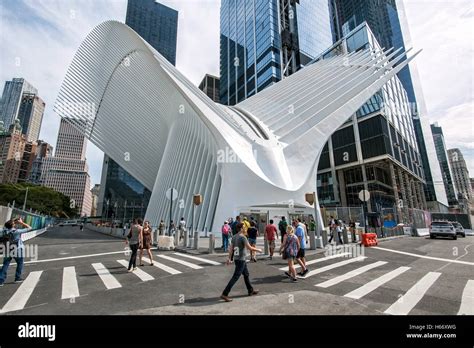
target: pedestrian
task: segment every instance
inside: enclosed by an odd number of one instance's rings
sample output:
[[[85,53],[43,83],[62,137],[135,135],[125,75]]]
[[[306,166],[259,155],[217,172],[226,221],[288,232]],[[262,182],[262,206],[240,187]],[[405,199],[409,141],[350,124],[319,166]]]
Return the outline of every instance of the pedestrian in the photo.
[[[142,236],[142,229],[141,225],[142,221],[139,217],[138,219],[134,219],[128,235],[127,234],[126,244],[128,244],[131,250],[131,255],[128,268],[128,272],[132,272],[137,269],[136,264],[137,252],[139,247],[142,242],[141,240]]]
[[[266,238],[267,241],[269,246],[270,260],[272,260],[275,248],[276,242],[277,237],[278,239],[278,234],[276,226],[274,224],[274,220],[271,219],[269,223],[265,228],[265,232]]]
[[[229,250],[229,256],[226,263],[228,266],[233,260],[235,267],[233,275],[223,292],[220,298],[227,302],[231,302],[232,300],[229,296],[230,291],[242,274],[243,275],[247,290],[249,296],[257,295],[259,291],[254,289],[251,284],[249,273],[246,262],[247,250],[257,252],[261,252],[261,250],[251,246],[248,241],[244,233],[243,223],[238,223],[236,227],[238,233],[232,238],[231,246]]]
[[[306,266],[305,257],[305,252],[307,240],[307,234],[305,230],[305,225],[302,223],[300,218],[299,217],[296,221],[296,227],[295,234],[297,237],[299,241],[299,249],[296,257],[296,261],[298,262],[302,269],[302,271],[298,273],[298,274],[302,276],[306,275],[309,271]]]
[[[170,225],[170,236],[174,236],[176,232],[176,226],[173,220],[171,220]]]
[[[351,235],[352,242],[355,243],[357,242],[356,237],[356,225],[353,219],[350,219],[349,224],[349,228]]]
[[[284,273],[294,282],[298,281],[297,280],[296,275],[296,271],[294,266],[294,262],[298,252],[300,246],[298,238],[295,235],[295,229],[291,226],[287,226],[287,230],[284,236],[284,238],[280,248],[280,254],[282,255],[282,259],[287,260],[289,271]]]
[[[142,259],[143,255],[143,251],[146,250],[150,260],[150,265],[153,265],[153,259],[151,251],[151,249],[153,242],[153,237],[152,230],[150,226],[149,221],[145,221],[142,230],[142,239],[141,237],[142,242],[139,246],[140,252],[139,254],[140,266],[144,266]]]
[[[251,226],[250,227],[250,222],[248,220],[246,216],[244,216],[243,221],[243,227],[246,235],[248,231],[248,230]]]
[[[9,220],[5,222],[1,237],[4,245],[4,253],[3,266],[0,275],[0,285],[2,287],[7,277],[8,268],[12,259],[14,259],[17,264],[15,276],[15,283],[20,283],[23,281],[21,277],[24,263],[24,245],[20,235],[29,232],[32,228],[28,224],[24,223],[22,219],[18,218],[19,219]],[[24,228],[19,229],[15,229],[17,225],[19,225]]]
[[[179,240],[183,239],[186,231],[186,223],[184,219],[184,217],[182,217],[179,223],[179,227],[178,225],[179,231]]]
[[[236,216],[236,218],[234,222],[233,222],[231,226],[232,232],[232,236],[236,236],[234,235],[238,234],[237,228],[238,222],[239,224],[241,219],[240,216]]]
[[[342,223],[340,220],[336,221],[335,226],[332,233],[328,243],[331,243],[336,234],[340,244],[343,244],[342,237],[341,239],[342,231],[342,226],[341,228]]]
[[[283,240],[287,230],[288,224],[286,220],[285,216],[282,216],[282,217],[278,225],[278,226],[280,233],[281,237],[281,241],[283,244]]]
[[[159,235],[164,235],[165,228],[165,224],[163,220],[161,220],[159,224],[159,228],[158,226],[159,231]]]
[[[249,244],[253,247],[256,247],[257,242],[257,238],[259,235],[258,229],[256,228],[256,224],[254,220],[253,219],[250,223],[250,228],[248,228],[247,232],[248,240]],[[257,262],[256,255],[257,254],[253,251],[251,251],[251,261],[256,262]]]
[[[222,227],[221,231],[222,233],[222,248],[224,252],[227,252],[228,250],[229,238],[231,230],[228,221],[225,221],[223,226]]]

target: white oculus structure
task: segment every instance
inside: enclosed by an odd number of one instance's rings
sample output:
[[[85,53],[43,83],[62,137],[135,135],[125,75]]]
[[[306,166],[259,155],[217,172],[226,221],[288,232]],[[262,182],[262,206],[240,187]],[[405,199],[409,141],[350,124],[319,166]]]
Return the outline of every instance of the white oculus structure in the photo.
[[[55,112],[82,131],[85,136],[150,190],[152,194],[145,218],[155,225],[169,217],[169,202],[165,197],[166,190],[173,186],[180,193],[172,216],[176,222],[182,215],[188,221],[192,221],[192,197],[195,192],[203,195],[203,205],[196,210],[195,225],[197,230],[219,231],[224,220],[239,213],[241,207],[271,206],[291,202],[299,206],[310,207],[305,201],[305,193],[316,191],[316,172],[321,151],[328,138],[391,78],[417,55],[405,59],[406,53],[399,50],[377,51],[366,50],[332,58],[315,63],[233,107],[216,104],[188,80],[173,66],[129,27],[117,21],[107,21],[97,26],[82,43],[69,68],[55,105]],[[319,215],[316,220],[322,227],[322,221]]]

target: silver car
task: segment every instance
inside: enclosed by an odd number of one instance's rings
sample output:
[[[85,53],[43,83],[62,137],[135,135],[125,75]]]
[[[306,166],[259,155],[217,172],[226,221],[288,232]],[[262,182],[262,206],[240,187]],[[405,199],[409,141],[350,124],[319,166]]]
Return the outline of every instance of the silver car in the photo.
[[[462,225],[458,222],[451,222],[454,227],[455,227],[456,233],[458,235],[460,235],[465,238],[466,237],[464,229]]]
[[[457,239],[456,229],[455,228],[452,223],[445,221],[433,221],[430,227],[430,238],[433,239],[437,237],[450,237],[455,240]]]

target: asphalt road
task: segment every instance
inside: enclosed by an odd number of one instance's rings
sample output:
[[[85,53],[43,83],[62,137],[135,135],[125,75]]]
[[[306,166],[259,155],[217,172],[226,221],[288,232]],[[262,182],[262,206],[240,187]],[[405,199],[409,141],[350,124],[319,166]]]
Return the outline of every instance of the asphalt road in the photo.
[[[370,315],[409,314],[438,314],[453,315],[463,313],[474,314],[474,237],[459,238],[455,240],[406,237],[381,242],[377,248],[348,249],[344,252],[362,252],[357,259],[348,255],[332,254],[327,250],[312,254],[308,258],[311,263],[309,276],[293,284],[283,274],[285,261],[277,256],[271,261],[261,256],[259,262],[248,264],[253,286],[261,291],[258,296],[248,297],[243,280],[239,281],[230,294],[235,300],[228,304],[218,299],[232,274],[233,266],[224,266],[225,258],[223,254],[198,256],[153,250],[154,257],[160,267],[146,265],[134,273],[127,273],[125,265],[130,257],[124,251],[125,243],[121,240],[77,227],[59,227],[52,230],[26,243],[30,247],[38,247],[37,260],[26,259],[23,284],[13,284],[15,265],[11,265],[6,283],[0,290],[0,309],[5,314],[39,314],[43,315],[66,314],[316,314],[366,314]]]

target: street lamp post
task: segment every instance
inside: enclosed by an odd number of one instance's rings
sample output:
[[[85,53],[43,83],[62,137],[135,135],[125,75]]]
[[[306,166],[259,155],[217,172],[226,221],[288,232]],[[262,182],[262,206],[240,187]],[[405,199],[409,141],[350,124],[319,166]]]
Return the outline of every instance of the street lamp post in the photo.
[[[27,210],[26,209],[26,205],[28,194],[29,187],[27,185],[26,190],[23,206],[23,211]]]

